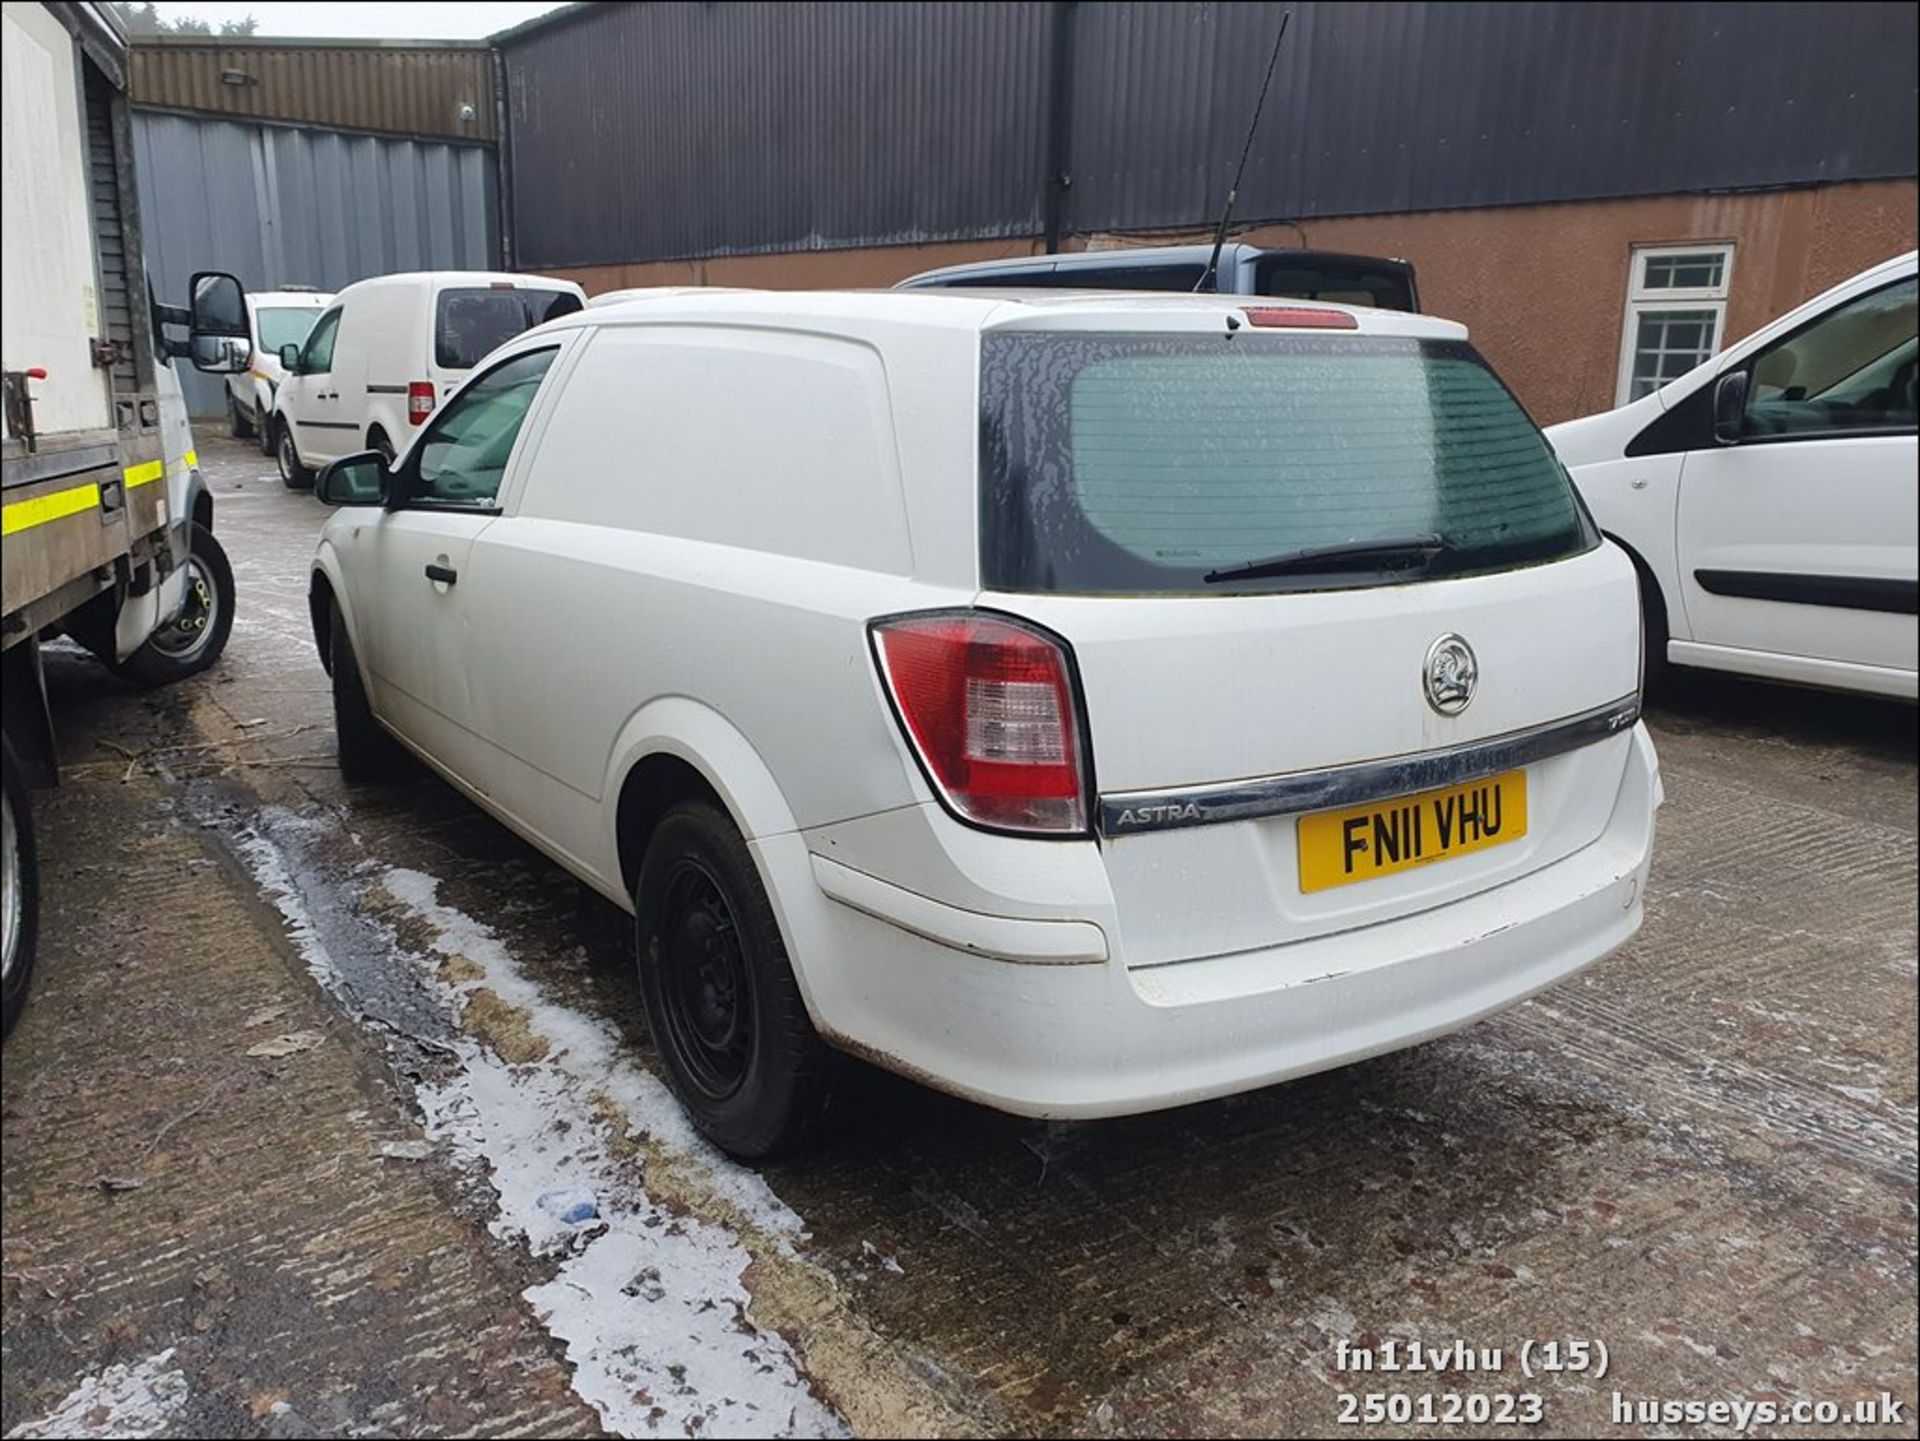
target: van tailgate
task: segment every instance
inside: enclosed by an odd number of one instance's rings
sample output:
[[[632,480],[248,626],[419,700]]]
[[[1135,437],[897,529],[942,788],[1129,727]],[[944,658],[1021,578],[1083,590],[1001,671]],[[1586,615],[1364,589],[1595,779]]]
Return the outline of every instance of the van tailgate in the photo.
[[[1635,694],[1639,675],[1636,579],[1620,551],[1605,545],[1567,560],[1484,575],[1399,585],[1274,595],[1175,597],[985,596],[981,604],[1036,620],[1071,642],[1084,692],[1096,787],[1103,798],[1139,796],[1168,810],[1135,826],[1109,824],[1102,840],[1121,920],[1120,949],[1133,966],[1257,948],[1395,918],[1469,895],[1558,860],[1596,839],[1608,821],[1626,758],[1625,732],[1525,766],[1526,833],[1508,842],[1350,884],[1308,891],[1301,885],[1298,812],[1194,825],[1182,791],[1448,751],[1605,709]],[[1429,648],[1449,632],[1465,638],[1478,660],[1473,701],[1457,715],[1441,715],[1426,699],[1423,677]]]

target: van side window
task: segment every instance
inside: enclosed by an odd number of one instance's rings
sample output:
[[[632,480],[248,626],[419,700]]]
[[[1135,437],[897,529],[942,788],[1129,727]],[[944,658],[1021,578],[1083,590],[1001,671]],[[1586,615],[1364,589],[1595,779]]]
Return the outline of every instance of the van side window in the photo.
[[[1910,277],[1844,303],[1759,353],[1752,363],[1744,432],[1752,437],[1821,436],[1863,431],[1914,430],[1916,420],[1916,278]]]
[[[426,505],[465,508],[489,508],[493,504],[515,442],[542,381],[558,352],[552,348],[516,356],[469,384],[431,423],[417,450],[408,491],[410,501]]]
[[[330,372],[335,343],[343,309],[338,307],[326,311],[315,324],[306,341],[301,354],[300,370],[302,374],[324,374]]]

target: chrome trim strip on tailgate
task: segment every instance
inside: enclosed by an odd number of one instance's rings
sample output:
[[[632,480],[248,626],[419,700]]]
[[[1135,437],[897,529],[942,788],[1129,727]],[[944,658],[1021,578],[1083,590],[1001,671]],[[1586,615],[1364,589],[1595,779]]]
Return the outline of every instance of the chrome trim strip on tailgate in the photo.
[[[1450,748],[1381,760],[1210,785],[1110,794],[1099,798],[1100,833],[1108,837],[1328,809],[1458,784],[1544,760],[1600,741],[1629,729],[1641,716],[1641,699],[1637,693],[1569,718]]]

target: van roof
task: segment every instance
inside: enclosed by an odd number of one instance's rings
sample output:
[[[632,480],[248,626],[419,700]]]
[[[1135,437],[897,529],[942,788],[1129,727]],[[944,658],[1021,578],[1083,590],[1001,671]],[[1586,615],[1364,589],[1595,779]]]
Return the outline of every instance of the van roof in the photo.
[[[1432,316],[1320,302],[1237,295],[1177,295],[1135,291],[999,290],[970,288],[860,291],[782,291],[678,289],[641,298],[613,299],[551,322],[544,328],[629,322],[708,321],[776,327],[885,323],[919,325],[930,329],[989,330],[1049,329],[1197,331],[1226,327],[1229,316],[1245,325],[1248,310],[1338,311],[1354,317],[1354,331],[1321,332],[1457,340],[1467,337],[1465,326]]]
[[[370,289],[421,285],[460,285],[485,286],[499,284],[511,284],[517,288],[579,291],[580,287],[574,282],[549,276],[478,270],[440,270],[432,271],[399,272],[370,277],[352,283],[339,292],[340,297]]]

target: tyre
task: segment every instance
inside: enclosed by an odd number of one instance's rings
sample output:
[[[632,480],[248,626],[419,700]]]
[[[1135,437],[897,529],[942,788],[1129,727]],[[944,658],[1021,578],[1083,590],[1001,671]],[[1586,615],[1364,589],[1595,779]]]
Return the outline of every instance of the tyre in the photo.
[[[376,426],[369,431],[367,437],[367,448],[379,453],[390,469],[396,455],[396,449],[384,430]]]
[[[368,701],[346,623],[337,602],[332,605],[329,635],[329,652],[339,768],[343,779],[352,785],[391,779],[405,767],[405,752],[376,719]]]
[[[1652,695],[1666,683],[1669,673],[1667,647],[1670,635],[1664,597],[1656,579],[1643,568],[1636,566],[1639,582],[1642,618],[1643,643],[1642,695]]]
[[[0,994],[3,998],[0,1036],[11,1033],[24,1006],[37,949],[38,902],[37,861],[33,821],[28,794],[10,745],[0,739]]]
[[[275,456],[277,452],[277,427],[270,412],[260,411],[255,414],[255,427],[258,445],[262,455]]]
[[[291,434],[291,426],[282,420],[276,428],[275,452],[282,482],[289,489],[296,490],[311,489],[315,480],[315,472],[301,462]]]
[[[205,670],[220,658],[230,634],[234,616],[235,592],[231,566],[220,543],[208,528],[196,522],[191,526],[191,548],[187,564],[186,593],[179,614],[161,625],[139,649],[116,667],[120,674],[144,686],[167,685]]]
[[[232,437],[238,439],[253,438],[257,432],[251,406],[242,407],[230,388],[227,393],[227,407],[229,432]]]
[[[676,806],[660,821],[646,852],[635,891],[638,974],[650,1026],[676,1095],[697,1127],[720,1148],[740,1158],[757,1158],[799,1147],[816,1131],[830,1100],[834,1060],[813,1029],[787,957],[772,908],[742,837],[726,815],[709,802],[693,801]]]

